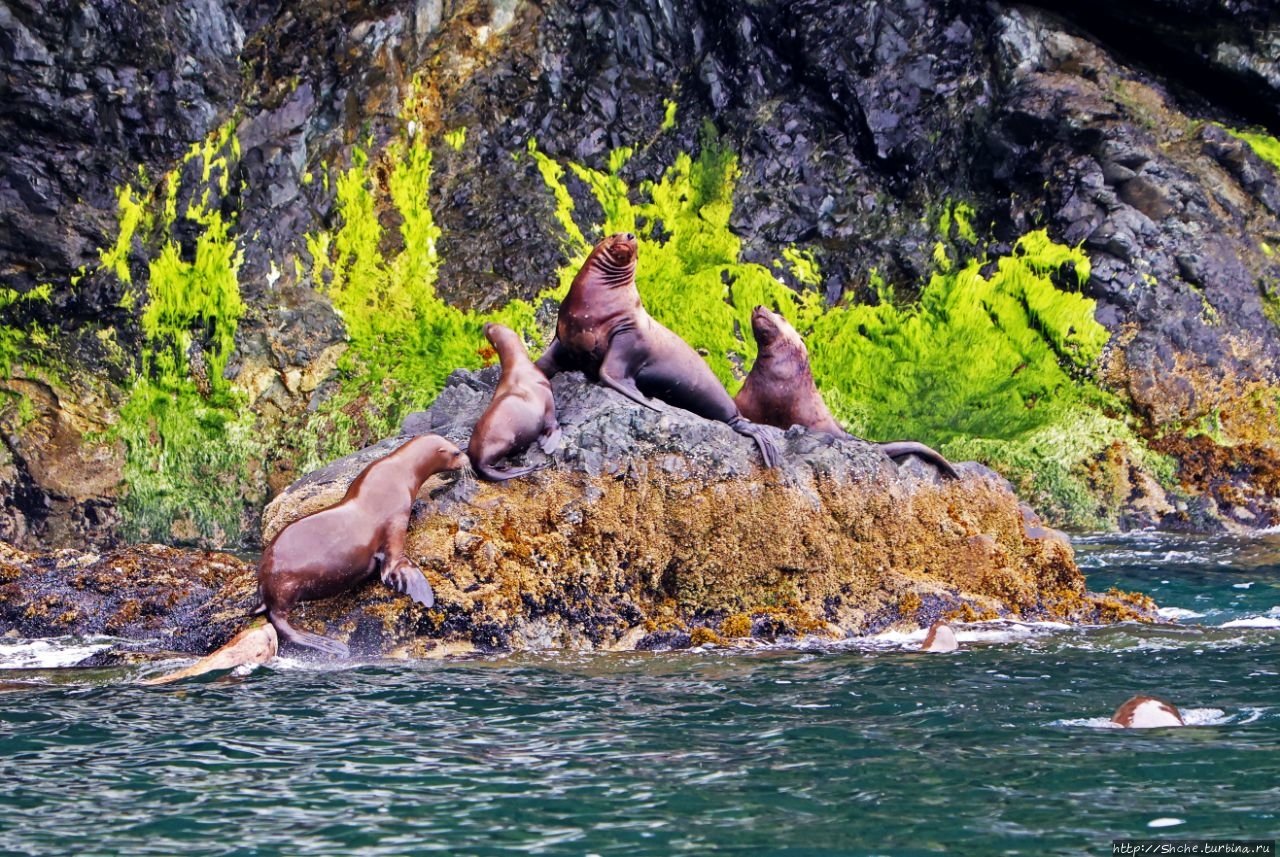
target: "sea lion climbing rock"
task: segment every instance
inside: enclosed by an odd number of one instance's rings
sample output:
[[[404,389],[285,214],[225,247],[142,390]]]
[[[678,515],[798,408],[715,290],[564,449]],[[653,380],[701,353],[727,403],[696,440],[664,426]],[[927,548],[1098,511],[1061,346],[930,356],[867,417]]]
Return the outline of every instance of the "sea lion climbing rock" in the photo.
[[[367,465],[353,481],[341,500],[335,505],[290,523],[276,535],[264,551],[257,574],[262,603],[255,612],[265,613],[283,640],[339,656],[347,656],[348,648],[341,642],[293,628],[288,621],[288,612],[297,602],[327,598],[351,589],[380,569],[382,582],[429,608],[434,602],[433,591],[420,570],[405,554],[404,547],[409,518],[416,495],[425,481],[437,472],[458,470],[466,466],[466,457],[453,443],[435,434],[413,437],[390,454]]]
[[[561,436],[550,381],[532,363],[520,338],[513,330],[500,324],[486,323],[484,329],[485,337],[497,351],[503,373],[490,405],[477,423],[470,438],[468,453],[473,469],[481,476],[492,481],[502,481],[534,472],[535,466],[504,468],[496,466],[502,459],[521,453],[537,439],[543,451],[549,454],[559,443]]]
[[[830,413],[813,379],[806,346],[796,330],[783,316],[757,305],[752,312],[752,330],[758,346],[757,358],[734,401],[742,415],[750,421],[785,429],[798,425],[841,438],[851,438]],[[944,476],[954,479],[960,478],[952,465],[940,454],[925,444],[913,441],[896,441],[876,444],[886,455],[895,460],[911,455],[916,455],[936,467]]]
[[[756,441],[767,467],[775,467],[779,457],[770,429],[747,420],[704,360],[679,336],[652,318],[644,308],[635,281],[638,245],[633,233],[616,233],[597,244],[571,284],[569,291],[560,306],[555,339],[535,364],[548,379],[564,370],[579,370],[608,387],[649,408],[662,411],[653,398],[725,424]]]

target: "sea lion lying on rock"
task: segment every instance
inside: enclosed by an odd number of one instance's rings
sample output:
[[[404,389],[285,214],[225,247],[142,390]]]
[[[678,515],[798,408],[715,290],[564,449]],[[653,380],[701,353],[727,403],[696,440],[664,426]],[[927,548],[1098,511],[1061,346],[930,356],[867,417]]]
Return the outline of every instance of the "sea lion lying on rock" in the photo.
[[[549,379],[560,371],[578,370],[640,404],[661,411],[654,398],[712,420],[720,421],[756,442],[767,466],[776,466],[779,456],[769,428],[747,421],[705,361],[682,338],[652,318],[643,307],[635,282],[638,244],[633,233],[617,233],[597,244],[573,281],[559,309],[556,336],[535,365]]]
[[[466,457],[453,443],[435,434],[413,437],[390,454],[365,466],[336,505],[296,520],[280,531],[264,551],[257,574],[262,603],[254,612],[265,613],[283,640],[345,658],[349,653],[347,646],[336,640],[292,628],[287,620],[289,610],[298,602],[332,597],[354,588],[380,568],[382,582],[429,608],[434,602],[434,593],[421,571],[403,552],[408,523],[415,497],[425,481],[436,473],[459,470],[468,464]]]
[[[533,364],[520,337],[511,329],[500,324],[486,323],[484,329],[485,337],[497,351],[503,372],[490,405],[476,424],[470,439],[468,451],[473,469],[481,476],[492,481],[502,481],[533,472],[537,467],[499,468],[495,463],[509,456],[521,453],[537,439],[543,451],[549,454],[558,446],[562,433],[557,420],[555,403],[549,380]]]
[[[797,331],[784,317],[761,306],[755,306],[752,315],[752,328],[758,347],[758,355],[743,385],[734,400],[740,413],[749,420],[784,429],[797,425],[845,439],[853,438],[836,421],[825,404],[813,378],[806,346]],[[895,460],[915,454],[935,467],[945,476],[956,480],[959,476],[951,464],[939,453],[922,443],[910,440],[876,444],[886,455]]]

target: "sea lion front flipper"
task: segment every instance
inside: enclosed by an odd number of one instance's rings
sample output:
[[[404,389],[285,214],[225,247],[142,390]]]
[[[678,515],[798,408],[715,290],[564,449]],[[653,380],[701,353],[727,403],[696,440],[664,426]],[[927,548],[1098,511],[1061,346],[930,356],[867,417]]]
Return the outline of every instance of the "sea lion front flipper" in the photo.
[[[726,422],[735,432],[754,439],[759,448],[766,467],[772,468],[778,465],[780,458],[778,450],[773,438],[773,433],[777,430],[765,425],[753,423],[739,415]]]
[[[431,586],[417,565],[404,556],[393,563],[385,564],[381,578],[383,583],[428,608],[434,605],[434,594]]]
[[[557,335],[541,356],[534,363],[535,367],[549,380],[568,366],[567,353]]]
[[[297,645],[318,650],[335,657],[346,658],[350,656],[350,650],[345,644],[337,640],[313,633],[298,630],[292,627],[284,616],[276,613],[268,612],[269,619],[280,637],[286,641]]]
[[[928,462],[938,469],[943,476],[955,480],[959,480],[960,476],[951,463],[941,454],[924,444],[916,441],[897,441],[877,444],[884,454],[894,460],[910,455],[915,455]]]

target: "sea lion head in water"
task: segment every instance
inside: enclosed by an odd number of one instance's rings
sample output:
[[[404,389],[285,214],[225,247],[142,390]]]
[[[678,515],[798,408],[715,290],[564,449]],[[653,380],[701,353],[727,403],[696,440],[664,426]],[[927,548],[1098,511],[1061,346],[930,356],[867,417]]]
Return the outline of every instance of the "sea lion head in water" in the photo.
[[[1184,719],[1176,707],[1165,700],[1153,696],[1139,695],[1131,698],[1121,705],[1112,716],[1111,721],[1125,728],[1153,728],[1185,725]]]
[[[922,651],[941,653],[955,652],[959,646],[954,630],[944,622],[939,621],[932,624],[921,646]]]
[[[408,523],[415,497],[426,480],[437,473],[459,471],[467,465],[466,456],[452,443],[436,434],[413,437],[394,451],[366,466],[356,477],[341,500],[333,506],[294,521],[281,530],[264,551],[257,574],[262,602],[254,613],[265,613],[282,640],[343,657],[349,653],[344,643],[292,628],[287,615],[295,603],[335,596],[351,589],[379,570],[384,583],[429,608],[435,597],[421,570],[403,553]]]
[[[548,379],[561,371],[576,370],[646,407],[660,411],[665,410],[655,399],[725,424],[756,442],[767,466],[775,466],[779,457],[772,431],[745,418],[706,362],[682,338],[652,318],[644,308],[635,282],[638,246],[634,233],[618,233],[599,241],[579,271],[559,309],[556,338],[535,364]]]
[[[833,417],[814,381],[807,349],[802,338],[785,317],[762,306],[755,306],[752,315],[752,328],[758,349],[756,360],[734,402],[746,419],[784,429],[797,425],[843,439],[852,438]],[[945,457],[926,445],[915,441],[896,441],[876,444],[893,461],[913,454],[935,466],[944,477],[958,479],[959,475]]]
[[[529,358],[523,342],[513,330],[500,324],[485,323],[484,335],[497,351],[501,364],[502,374],[490,404],[473,429],[467,450],[473,467],[480,476],[493,481],[501,481],[524,475],[538,469],[534,466],[501,469],[495,465],[504,458],[521,453],[537,439],[544,452],[551,453],[558,445],[561,437],[552,390],[548,380]]]

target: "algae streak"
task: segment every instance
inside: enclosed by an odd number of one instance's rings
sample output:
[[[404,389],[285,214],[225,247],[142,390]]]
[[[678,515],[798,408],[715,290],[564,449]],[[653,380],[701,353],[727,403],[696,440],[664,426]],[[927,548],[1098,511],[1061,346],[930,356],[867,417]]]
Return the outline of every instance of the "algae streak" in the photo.
[[[140,324],[145,345],[128,397],[111,434],[125,443],[123,533],[127,539],[218,545],[237,542],[260,502],[252,470],[262,451],[243,395],[223,377],[243,312],[238,276],[243,254],[233,233],[234,223],[224,217],[215,201],[226,196],[232,163],[240,153],[230,122],[205,141],[192,146],[182,164],[166,176],[148,200],[132,185],[119,190],[120,235],[114,247],[100,254],[102,266],[131,286],[128,259],[136,232],[154,232],[158,249],[147,259],[148,280],[145,292],[126,290],[124,305],[141,304]],[[196,237],[180,244],[179,232]]]
[[[302,431],[303,469],[311,469],[382,437],[395,434],[404,415],[429,404],[454,369],[481,367],[486,357],[483,323],[495,320],[538,340],[532,304],[517,300],[492,313],[475,313],[451,307],[434,290],[440,266],[438,243],[441,235],[429,205],[433,156],[426,136],[407,132],[374,159],[363,148],[354,149],[351,166],[336,178],[336,212],[341,224],[334,232],[318,232],[307,237],[314,284],[328,296],[344,322],[349,345],[339,364],[339,391],[319,407]],[[392,210],[399,220],[398,235],[388,237],[377,212]],[[450,149],[464,144],[465,136],[456,134],[445,140]]]

